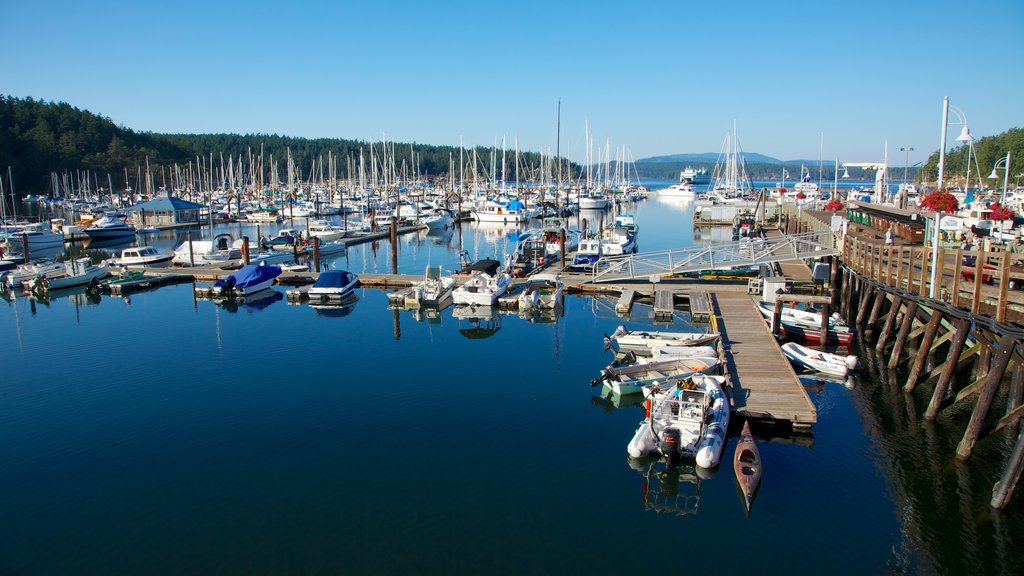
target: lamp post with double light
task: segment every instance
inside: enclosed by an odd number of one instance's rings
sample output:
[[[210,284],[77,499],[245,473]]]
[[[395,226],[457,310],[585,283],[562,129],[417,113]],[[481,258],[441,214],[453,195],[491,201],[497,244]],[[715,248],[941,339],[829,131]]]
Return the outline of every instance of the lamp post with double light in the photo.
[[[957,117],[957,120],[952,122],[954,124],[961,124],[962,128],[960,136],[955,139],[960,142],[972,142],[973,138],[970,136],[965,113],[960,109],[955,106],[949,104],[949,97],[944,97],[942,121],[939,164],[938,165],[938,174],[937,189],[942,191],[944,184],[945,152],[947,128],[950,123],[949,116],[949,111],[952,110]]]
[[[1000,197],[1000,205],[1003,204],[1007,190],[1008,184],[1008,178],[1011,168],[1011,152],[1008,151],[1005,156],[997,160],[993,167],[992,171],[988,177],[990,179],[998,179],[997,169],[1001,166],[1004,168],[1004,179],[1003,188]]]

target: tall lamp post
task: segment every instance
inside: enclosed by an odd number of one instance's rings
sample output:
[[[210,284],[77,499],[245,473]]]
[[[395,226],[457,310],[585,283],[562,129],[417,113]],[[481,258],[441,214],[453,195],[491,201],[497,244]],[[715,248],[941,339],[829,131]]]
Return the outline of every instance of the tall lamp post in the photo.
[[[941,134],[940,153],[938,168],[938,176],[937,189],[942,191],[944,177],[946,138],[947,128],[950,123],[949,118],[949,112],[951,109],[958,118],[952,124],[960,124],[963,126],[960,136],[955,139],[961,142],[970,142],[974,139],[970,136],[965,113],[955,106],[949,104],[949,97],[944,97]]]
[[[990,175],[987,177],[990,179],[998,179],[997,169],[1001,166],[1004,168],[1004,182],[1002,191],[1000,195],[1000,205],[1003,204],[1008,185],[1008,178],[1011,168],[1011,153],[1009,150],[1005,156],[997,160]]]
[[[905,161],[903,181],[900,192],[899,199],[899,208],[903,209],[906,207],[907,189],[907,182],[909,159],[909,152],[914,151],[914,147],[901,147],[900,150],[905,152]]]

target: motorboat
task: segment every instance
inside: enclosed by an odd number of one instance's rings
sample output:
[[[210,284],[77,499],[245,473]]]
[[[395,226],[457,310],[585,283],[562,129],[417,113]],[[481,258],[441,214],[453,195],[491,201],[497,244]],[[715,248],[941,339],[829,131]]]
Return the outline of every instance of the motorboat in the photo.
[[[323,242],[331,242],[345,237],[351,232],[344,227],[331,224],[323,220],[319,220],[308,223],[308,233],[311,238],[318,238]]]
[[[127,238],[134,237],[136,233],[136,228],[126,223],[124,219],[113,213],[107,213],[101,218],[97,220],[87,227],[84,231],[91,239],[98,240],[105,240]]]
[[[294,251],[296,245],[300,240],[300,233],[295,228],[285,228],[278,231],[277,235],[272,239],[261,242],[261,247],[268,250],[277,251]]]
[[[605,231],[602,240],[602,247],[605,254],[610,255],[617,255],[630,254],[637,251],[637,242],[636,235],[624,226],[615,226]]]
[[[196,265],[226,265],[239,260],[242,256],[241,248],[233,241],[231,236],[225,233],[217,235],[211,240],[186,241],[175,248],[172,263],[183,266]]]
[[[604,255],[602,239],[598,238],[586,238],[580,240],[578,249],[573,258],[571,266],[571,270],[576,271],[591,272],[597,262]]]
[[[563,288],[562,282],[557,274],[541,273],[530,277],[523,292],[519,296],[518,302],[520,310],[552,309],[560,304]]]
[[[718,465],[725,442],[730,414],[730,406],[722,388],[724,376],[693,375],[685,380],[679,380],[667,390],[652,390],[645,403],[647,416],[639,425],[627,448],[630,458],[640,458],[656,452],[664,457],[668,465],[673,466],[683,457],[693,457],[700,468],[712,468]]]
[[[443,275],[441,266],[433,267],[426,267],[424,279],[418,282],[413,285],[413,293],[417,302],[422,306],[439,307],[452,293],[455,287],[455,277]]]
[[[352,292],[359,282],[359,277],[354,273],[342,270],[337,271],[329,271],[321,272],[314,284],[309,288],[308,294],[311,299],[340,299],[345,297]]]
[[[61,262],[40,262],[18,265],[11,269],[0,273],[0,278],[8,289],[23,289],[25,282],[42,277],[52,278],[60,276],[65,274],[65,265]]]
[[[608,199],[604,193],[596,190],[592,190],[580,194],[578,201],[580,210],[600,210],[608,208],[611,206],[611,200]]]
[[[488,222],[517,223],[526,222],[528,218],[525,212],[525,207],[520,201],[511,201],[507,203],[502,203],[491,201],[487,202],[471,211],[474,219],[480,222]]]
[[[107,266],[93,264],[90,258],[86,256],[63,263],[64,270],[62,274],[48,275],[42,275],[24,282],[23,287],[27,290],[37,292],[43,292],[65,288],[86,285],[103,278],[109,274]]]
[[[781,321],[789,324],[816,328],[820,328],[822,323],[822,313],[783,306],[781,310]],[[774,315],[774,304],[769,302],[761,301],[758,305],[758,309],[764,317],[770,321]],[[833,313],[829,319],[829,325],[830,329],[839,329],[847,326],[838,313]]]
[[[269,265],[264,266],[249,264],[227,277],[217,280],[211,289],[211,294],[218,295],[244,296],[250,295],[273,286],[275,280],[281,273],[281,267]]]
[[[785,320],[781,320],[779,328],[780,335],[791,340],[798,340],[813,344],[820,344],[822,340],[822,336],[820,327],[812,327],[807,325],[795,323]],[[853,329],[846,326],[837,326],[828,328],[827,339],[827,344],[848,346],[852,342],[854,333]],[[771,328],[771,320],[766,318],[766,322]]]
[[[119,257],[108,260],[108,265],[115,267],[121,267],[136,268],[147,267],[152,268],[169,266],[173,258],[173,254],[164,253],[152,246],[128,247],[122,250]]]
[[[716,341],[719,337],[719,333],[687,332],[666,332],[637,330],[631,332],[621,325],[609,336],[605,336],[605,346],[617,350],[634,350],[644,354],[650,354],[651,348],[666,346],[696,346],[709,344]]]
[[[36,224],[22,227],[17,230],[6,232],[5,235],[8,243],[15,247],[19,247],[21,252],[25,254],[25,242],[27,239],[29,255],[34,252],[60,247],[63,247],[65,239],[63,233],[53,231],[50,227],[45,224]]]
[[[857,368],[858,358],[854,355],[845,356],[811,349],[794,342],[787,342],[781,346],[781,350],[790,361],[801,367],[811,370],[841,377],[846,377],[850,370]]]
[[[506,292],[510,286],[512,281],[511,276],[499,268],[499,263],[492,260],[493,265],[484,270],[474,271],[464,283],[453,290],[452,295],[454,304],[467,304],[481,306],[493,306],[498,298]]]
[[[622,364],[615,362],[603,369],[599,378],[592,381],[592,385],[607,383],[614,393],[622,395],[642,393],[645,386],[653,385],[663,389],[671,386],[676,379],[687,378],[698,373],[705,373],[714,369],[719,365],[718,357],[679,357],[666,359],[634,358],[632,363]]]
[[[449,210],[441,208],[436,208],[428,215],[421,219],[421,223],[426,225],[430,230],[441,229],[446,229],[454,226],[454,218]]]
[[[749,428],[749,421],[745,421],[735,450],[733,464],[735,476],[743,494],[746,511],[749,513],[754,495],[759,485],[761,477],[761,460],[758,449]]]
[[[693,346],[658,346],[650,349],[651,358],[655,360],[665,360],[677,358],[698,357],[718,357],[718,352],[715,346],[703,345],[697,345]],[[633,351],[626,354],[635,354]]]

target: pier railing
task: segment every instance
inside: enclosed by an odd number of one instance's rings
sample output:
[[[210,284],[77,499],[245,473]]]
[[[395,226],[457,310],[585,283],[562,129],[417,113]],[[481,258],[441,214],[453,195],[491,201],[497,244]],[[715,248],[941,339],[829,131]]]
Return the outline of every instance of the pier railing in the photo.
[[[838,254],[834,236],[829,229],[819,229],[786,236],[744,239],[738,242],[710,244],[699,247],[676,249],[602,258],[594,267],[592,282],[607,282],[638,279],[649,279],[654,282],[661,277],[710,270],[721,270],[775,263],[788,260],[814,258]]]

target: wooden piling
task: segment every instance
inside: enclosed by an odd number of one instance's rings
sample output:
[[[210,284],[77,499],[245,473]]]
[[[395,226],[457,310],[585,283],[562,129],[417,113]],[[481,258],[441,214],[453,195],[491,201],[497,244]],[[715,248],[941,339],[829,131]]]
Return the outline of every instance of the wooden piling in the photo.
[[[243,236],[242,249],[242,255],[244,264],[248,265],[250,262],[250,251],[249,240],[248,236]]]
[[[898,364],[913,323],[919,304],[913,300],[908,304],[888,363],[888,368],[895,368]]]
[[[189,230],[188,234],[189,256],[190,266],[195,267],[194,258],[193,241],[192,236],[192,232]]]
[[[776,299],[772,320],[771,328],[772,334],[778,335],[780,330],[781,324],[781,315],[783,303],[780,299]]]
[[[1005,335],[1000,340],[993,364],[987,374],[987,378],[978,398],[965,434],[957,449],[957,458],[964,460],[969,458],[978,439],[986,416],[991,406],[996,391],[1011,357],[1017,339],[1012,335]]]
[[[873,336],[885,301],[886,301],[886,293],[880,289],[876,289],[875,301],[872,308],[865,330],[866,336]]]
[[[1010,502],[1012,495],[1024,469],[1024,429],[1018,435],[1015,445],[1002,476],[993,489],[993,494],[990,504],[993,508],[1002,509]]]
[[[1010,387],[1007,400],[1007,414],[1013,411],[1024,403],[1024,364],[1018,360],[1015,364],[1013,369]]]
[[[566,263],[566,232],[565,228],[560,228],[560,252],[561,266],[564,270]]]
[[[972,323],[967,319],[960,319],[957,324],[957,328],[950,347],[942,372],[933,392],[932,397],[924,416],[926,420],[934,420],[948,391]]]
[[[830,303],[826,302],[822,304],[820,331],[822,335],[820,342],[820,346],[823,352],[827,345],[829,333],[830,307]]]
[[[908,393],[912,392],[916,386],[928,357],[928,351],[930,351],[941,322],[944,313],[937,309],[933,311],[924,333],[919,351],[909,376],[904,387],[904,391]]]
[[[391,255],[391,274],[397,274],[397,270],[398,264],[397,260],[398,256],[397,235],[397,224],[396,217],[392,214],[390,221],[390,233]]]
[[[863,288],[856,318],[856,323],[862,326],[865,324],[868,307],[871,301],[871,295],[874,287],[861,280],[862,290]]]
[[[318,273],[321,269],[320,264],[320,239],[318,236],[314,236],[311,241],[312,245],[313,271]]]
[[[903,297],[896,295],[894,298],[876,345],[875,349],[877,354],[882,354],[892,333],[898,313],[903,303]]]

